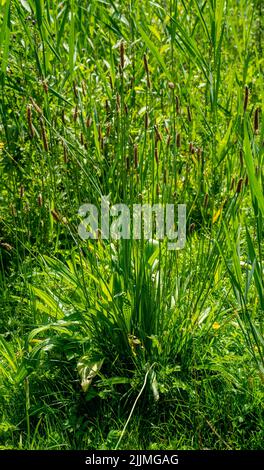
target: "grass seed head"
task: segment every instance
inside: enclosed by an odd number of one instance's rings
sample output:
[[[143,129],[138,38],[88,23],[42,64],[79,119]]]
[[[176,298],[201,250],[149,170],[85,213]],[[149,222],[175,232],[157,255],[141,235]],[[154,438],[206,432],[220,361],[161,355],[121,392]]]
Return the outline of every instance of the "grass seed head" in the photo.
[[[73,87],[74,95],[77,100],[78,97],[78,93],[76,85],[76,84],[75,80],[73,83]]]
[[[125,48],[124,43],[125,42],[121,41],[120,48],[120,66],[122,70],[124,69],[125,59]]]
[[[83,96],[86,96],[86,84],[84,80],[82,80],[81,84]]]
[[[92,117],[90,116],[88,116],[86,120],[86,127],[89,128],[91,127],[92,123]]]
[[[158,125],[154,125],[155,134],[157,142],[158,141],[162,141],[162,137],[157,126]]]
[[[254,132],[257,134],[259,131],[259,120],[260,108],[258,108],[260,107],[256,108],[254,115]]]
[[[245,86],[244,99],[244,108],[243,106],[244,112],[248,109],[247,108],[248,104],[249,92],[248,86]]]
[[[30,99],[30,100],[32,104],[34,109],[36,110],[38,114],[43,115],[43,111],[42,110],[31,96]]]
[[[43,198],[41,193],[39,193],[38,198],[38,206],[41,207],[42,207],[43,203]]]
[[[148,112],[146,112],[144,118],[145,129],[147,130],[149,127],[149,116]]]
[[[191,110],[189,104],[187,107],[187,113],[188,121],[191,122],[192,122]]]
[[[42,83],[43,88],[45,93],[48,94],[49,89],[48,84],[46,80],[43,80]]]
[[[158,166],[159,163],[158,150],[158,149],[159,148],[155,147],[154,152],[155,160]]]
[[[76,123],[78,116],[78,107],[76,104],[73,115],[73,119]]]
[[[243,185],[243,178],[240,178],[237,185],[236,192],[237,194],[241,193]]]
[[[51,210],[51,214],[53,218],[56,222],[60,222],[61,218],[60,214],[55,210]]]
[[[149,71],[148,60],[146,55],[145,52],[143,58],[144,62],[144,66],[147,76],[149,73]]]
[[[32,139],[34,136],[35,132],[32,121],[32,107],[31,105],[27,105],[27,118],[29,130],[30,136]]]
[[[168,147],[169,147],[172,139],[171,135],[168,135],[166,144],[167,146]]]
[[[61,118],[64,125],[66,125],[65,114],[64,108],[61,113]]]
[[[65,164],[69,163],[68,162],[68,153],[67,148],[64,141],[62,141],[63,151],[63,159]]]
[[[189,227],[189,232],[190,234],[194,232],[195,228],[195,223],[191,223]]]
[[[180,113],[180,105],[179,98],[177,95],[175,98],[176,112],[176,114],[179,115]]]
[[[20,186],[19,193],[20,198],[23,198],[24,197],[24,193],[25,191],[24,186]]]

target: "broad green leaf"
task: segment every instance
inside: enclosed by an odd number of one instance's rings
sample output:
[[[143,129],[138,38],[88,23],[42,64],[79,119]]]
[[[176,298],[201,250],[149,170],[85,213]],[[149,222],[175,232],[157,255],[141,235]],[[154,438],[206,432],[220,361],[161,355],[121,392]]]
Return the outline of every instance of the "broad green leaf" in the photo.
[[[87,391],[91,384],[93,379],[99,372],[103,364],[104,360],[104,359],[99,360],[95,362],[92,360],[90,356],[83,356],[79,361],[77,365],[77,369],[80,377],[81,379],[81,386],[84,392],[88,392]]]

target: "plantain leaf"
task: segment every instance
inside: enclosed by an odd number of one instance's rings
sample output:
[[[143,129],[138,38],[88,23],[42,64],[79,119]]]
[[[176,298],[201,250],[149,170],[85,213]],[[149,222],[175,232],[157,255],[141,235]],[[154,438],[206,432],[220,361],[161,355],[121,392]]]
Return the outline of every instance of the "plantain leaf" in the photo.
[[[84,392],[87,392],[94,378],[99,372],[103,364],[104,360],[105,359],[100,359],[96,361],[95,361],[91,358],[92,357],[87,355],[82,357],[79,361],[77,365],[77,370],[81,379],[81,386]]]

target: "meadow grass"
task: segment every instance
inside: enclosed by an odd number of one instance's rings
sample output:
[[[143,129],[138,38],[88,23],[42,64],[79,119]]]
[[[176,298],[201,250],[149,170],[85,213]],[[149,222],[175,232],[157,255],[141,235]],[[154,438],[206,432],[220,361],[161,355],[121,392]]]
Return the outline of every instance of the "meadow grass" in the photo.
[[[211,0],[115,1],[0,0],[0,293],[0,448],[40,449],[259,449],[263,447],[263,418],[264,344],[263,227],[264,207],[263,184],[263,25],[261,0]],[[166,240],[82,240],[78,234],[78,207],[87,202],[100,206],[102,195],[109,195],[112,204],[187,204],[187,242],[183,250],[169,251]]]

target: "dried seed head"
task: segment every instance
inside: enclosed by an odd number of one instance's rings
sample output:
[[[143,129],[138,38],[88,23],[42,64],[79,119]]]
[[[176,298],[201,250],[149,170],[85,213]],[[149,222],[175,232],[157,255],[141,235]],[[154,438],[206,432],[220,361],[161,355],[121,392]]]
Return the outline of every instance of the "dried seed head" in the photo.
[[[168,86],[170,89],[174,89],[175,87],[174,83],[172,82],[168,82]]]
[[[43,115],[43,111],[42,110],[37,104],[31,96],[30,99],[30,100],[34,108],[38,113],[38,114]]]
[[[105,108],[107,116],[108,115],[110,114],[110,109],[109,102],[106,98],[105,104]]]
[[[144,64],[145,70],[148,76],[149,73],[149,71],[148,60],[146,54],[144,52],[143,60],[144,58]]]
[[[162,137],[157,126],[158,125],[154,125],[154,128],[157,142],[158,141],[162,141]]]
[[[254,115],[254,129],[255,133],[258,133],[259,131],[259,118],[260,108],[258,108],[260,107],[256,108]]]
[[[198,146],[197,151],[198,160],[200,160],[200,159],[202,155],[203,150],[200,146],[199,148]]]
[[[16,217],[17,216],[17,212],[15,207],[11,202],[10,206],[10,210],[13,217]]]
[[[90,128],[92,124],[92,120],[91,116],[88,116],[86,120],[86,127],[89,128]]]
[[[188,120],[190,123],[192,121],[191,110],[190,111],[190,107],[188,104],[187,108],[187,112]]]
[[[236,189],[236,193],[239,194],[241,192],[243,184],[243,178],[240,178],[238,182],[237,188]]]
[[[64,142],[65,141],[62,141],[63,149],[63,155],[64,163],[66,163],[67,165],[68,161],[68,153],[67,148]]]
[[[23,198],[24,196],[24,186],[20,186],[19,192],[20,198]]]
[[[155,147],[154,152],[155,160],[158,166],[159,162],[158,153],[158,149],[159,148]]]
[[[180,107],[179,98],[177,95],[175,98],[176,110],[176,114],[179,115],[180,113]]]
[[[204,208],[207,209],[209,200],[209,196],[208,193],[206,193],[204,199]]]
[[[55,210],[51,210],[51,213],[53,218],[56,222],[60,222],[61,218],[60,214]]]
[[[244,99],[244,113],[246,110],[248,105],[249,91],[248,86],[245,86]]]
[[[128,115],[128,107],[126,103],[124,106],[124,108],[125,114]]]
[[[73,115],[73,119],[76,123],[78,116],[78,107],[76,104]]]
[[[38,206],[41,207],[42,207],[43,203],[43,200],[41,192],[38,196]]]
[[[122,70],[124,69],[125,57],[125,50],[124,43],[125,42],[121,41],[120,48],[120,66]]]
[[[178,133],[176,139],[176,144],[177,148],[180,148],[181,146],[181,135],[182,134]]]
[[[73,83],[73,89],[76,100],[78,97],[78,92],[75,81]]]
[[[1,247],[2,247],[8,251],[10,251],[14,248],[8,243],[4,242],[0,242]]]
[[[138,166],[138,146],[136,143],[134,146],[134,165],[136,169]]]
[[[233,190],[235,182],[234,176],[233,178],[232,176],[230,187],[230,191]]]
[[[42,83],[43,89],[46,94],[48,93],[49,89],[48,84],[46,80],[43,80]]]
[[[191,154],[194,153],[194,147],[192,142],[190,142],[189,145],[189,151]]]
[[[80,134],[80,139],[81,145],[85,146],[84,145],[84,139],[82,131]]]
[[[28,125],[31,139],[32,137],[33,139],[35,132],[32,121],[32,112],[31,105],[27,105],[27,117]]]
[[[64,125],[66,125],[65,114],[64,108],[61,113],[61,118]]]
[[[171,135],[168,135],[166,144],[168,148],[170,144],[171,143],[171,139],[172,139]]]
[[[86,95],[86,84],[84,80],[81,82],[82,90],[82,92],[85,97]]]
[[[109,137],[111,130],[111,124],[109,121],[107,124],[106,134],[108,138]]]
[[[189,228],[189,232],[192,233],[194,232],[195,228],[195,223],[191,223],[193,224],[190,224]]]

